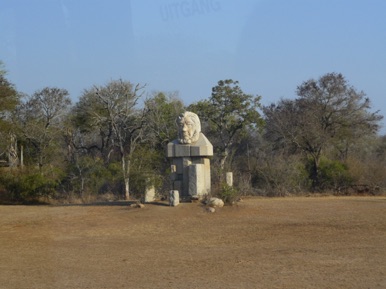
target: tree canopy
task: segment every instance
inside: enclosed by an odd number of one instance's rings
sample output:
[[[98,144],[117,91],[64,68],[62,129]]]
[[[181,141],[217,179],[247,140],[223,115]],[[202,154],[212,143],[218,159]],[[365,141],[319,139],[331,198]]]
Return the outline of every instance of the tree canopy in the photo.
[[[264,108],[264,113],[266,117],[266,136],[277,146],[290,146],[295,150],[300,150],[312,159],[311,177],[313,184],[313,189],[317,189],[319,185],[319,161],[325,150],[329,148],[338,149],[342,143],[348,145],[356,141],[360,138],[375,134],[379,128],[379,121],[383,118],[376,112],[371,112],[370,100],[366,98],[364,93],[350,86],[342,74],[328,73],[317,80],[311,79],[302,83],[297,89],[298,98],[293,100],[283,99],[277,104],[273,104]]]
[[[218,81],[217,85],[213,87],[211,97],[207,100],[200,101],[189,106],[189,109],[198,114],[202,121],[207,122],[207,133],[219,140],[217,144],[219,149],[220,157],[220,167],[223,171],[227,159],[231,152],[232,147],[240,141],[240,135],[249,127],[260,128],[263,124],[263,120],[258,110],[261,106],[260,103],[261,97],[244,93],[238,84],[240,83],[231,79],[227,79]]]

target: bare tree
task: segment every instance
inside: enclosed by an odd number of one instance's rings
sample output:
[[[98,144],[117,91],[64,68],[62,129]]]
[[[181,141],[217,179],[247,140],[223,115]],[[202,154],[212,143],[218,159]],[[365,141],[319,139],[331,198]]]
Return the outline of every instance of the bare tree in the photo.
[[[47,87],[36,92],[30,97],[26,97],[17,110],[17,118],[20,124],[23,139],[32,146],[31,150],[34,152],[35,160],[39,167],[41,169],[55,148],[55,144],[61,140],[64,127],[63,122],[69,110],[71,103],[67,90],[63,89]]]
[[[133,153],[143,137],[143,132],[146,109],[138,109],[138,102],[143,94],[144,86],[138,84],[134,85],[127,81],[119,80],[110,82],[104,86],[95,86],[90,89],[85,91],[75,109],[75,121],[84,133],[99,131],[99,141],[92,143],[84,143],[77,147],[90,149],[95,147],[104,152],[105,161],[108,162],[115,151],[119,154],[121,163],[121,168],[125,189],[125,198],[129,200],[130,194],[130,172]]]

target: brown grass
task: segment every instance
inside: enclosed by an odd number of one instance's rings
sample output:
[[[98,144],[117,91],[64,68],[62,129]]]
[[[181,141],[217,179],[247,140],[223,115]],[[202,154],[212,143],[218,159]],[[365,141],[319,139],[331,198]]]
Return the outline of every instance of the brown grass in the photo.
[[[114,203],[110,205],[78,206],[0,206],[0,288],[12,289],[33,288],[137,288],[222,288],[386,288],[386,197],[327,197],[313,198],[299,197],[295,198],[248,198],[236,206],[218,209],[216,213],[207,213],[200,204],[182,204],[177,207],[169,207],[162,204],[147,205],[144,209],[129,208],[126,203]]]

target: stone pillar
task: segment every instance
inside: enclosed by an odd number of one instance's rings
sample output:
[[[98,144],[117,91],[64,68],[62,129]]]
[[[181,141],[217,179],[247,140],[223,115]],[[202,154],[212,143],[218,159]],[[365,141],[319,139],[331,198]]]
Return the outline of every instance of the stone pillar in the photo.
[[[192,161],[190,157],[183,157],[182,160],[182,172],[183,170],[182,177],[182,191],[180,191],[180,195],[183,196],[189,196],[189,168],[192,164]]]
[[[155,191],[155,187],[152,185],[151,185],[147,187],[145,193],[144,197],[143,202],[146,203],[154,202],[155,200],[155,196],[156,192]]]
[[[229,187],[233,187],[233,173],[231,172],[227,172],[226,175],[226,183]]]
[[[205,180],[205,169],[204,164],[196,164],[189,166],[189,181],[188,179],[189,184],[188,185],[189,195],[191,198],[198,199],[202,198],[205,195],[209,193],[207,190]]]
[[[175,206],[179,205],[179,194],[178,190],[171,190],[169,193],[169,205],[174,207]]]

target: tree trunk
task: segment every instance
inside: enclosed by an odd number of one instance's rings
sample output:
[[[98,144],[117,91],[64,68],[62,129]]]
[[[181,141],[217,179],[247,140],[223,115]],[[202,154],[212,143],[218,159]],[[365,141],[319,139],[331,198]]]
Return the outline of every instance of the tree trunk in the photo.
[[[123,154],[121,155],[122,169],[122,173],[124,182],[125,190],[125,199],[128,200],[130,199],[130,194],[129,177],[129,171],[130,161],[128,160],[126,165],[126,162],[125,155]]]
[[[125,177],[124,184],[125,182],[125,200],[129,200],[130,198],[130,190],[129,181],[129,177]]]
[[[318,190],[320,184],[319,181],[319,158],[315,157],[314,156],[312,166],[311,168],[310,177],[312,181],[312,191],[315,192]]]
[[[222,156],[220,160],[220,166],[221,172],[223,172],[225,167],[225,163],[229,155],[229,149],[227,148],[225,148]]]
[[[24,165],[24,149],[22,144],[20,150],[21,151],[20,154],[20,168],[23,169]]]

